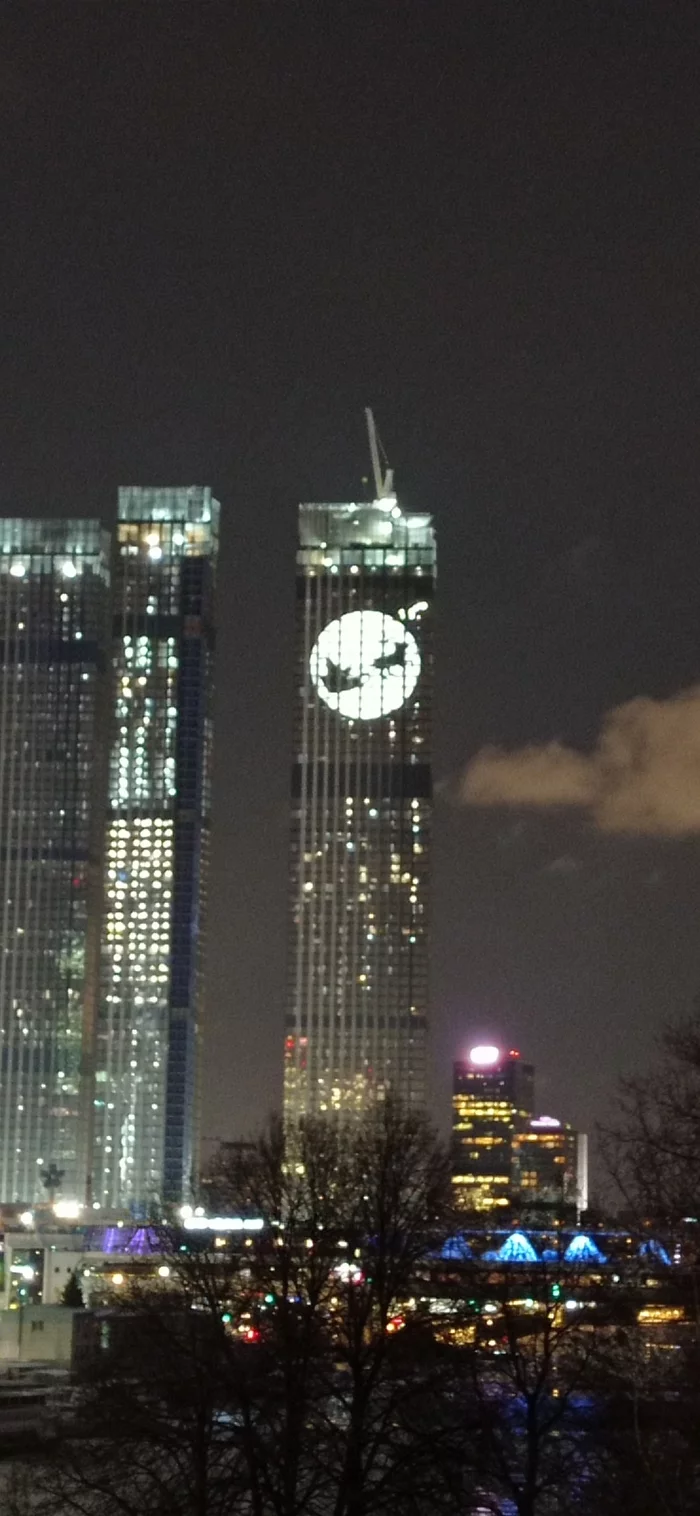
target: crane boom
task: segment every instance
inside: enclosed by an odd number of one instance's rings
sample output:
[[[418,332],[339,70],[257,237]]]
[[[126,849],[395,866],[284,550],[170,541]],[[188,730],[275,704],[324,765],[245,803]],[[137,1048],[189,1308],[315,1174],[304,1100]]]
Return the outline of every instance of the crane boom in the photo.
[[[393,495],[393,471],[387,467],[383,475],[382,470],[382,462],[380,456],[380,444],[372,409],[368,407],[365,409],[375,489],[375,499],[382,499]]]

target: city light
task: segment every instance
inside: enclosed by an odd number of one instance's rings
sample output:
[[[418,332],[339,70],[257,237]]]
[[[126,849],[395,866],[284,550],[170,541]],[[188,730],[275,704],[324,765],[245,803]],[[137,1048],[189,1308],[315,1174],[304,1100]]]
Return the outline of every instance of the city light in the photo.
[[[483,1044],[475,1046],[470,1050],[469,1057],[470,1062],[478,1067],[491,1067],[500,1061],[501,1055],[500,1049],[494,1045]]]
[[[18,1274],[22,1279],[28,1282],[34,1279],[35,1275],[34,1267],[27,1265],[20,1265],[12,1264],[9,1272]]]
[[[590,1236],[582,1234],[574,1236],[568,1246],[564,1255],[565,1262],[570,1263],[605,1263],[605,1257]]]
[[[19,1215],[19,1220],[22,1225],[28,1228],[34,1227],[34,1215],[32,1211],[26,1210]]]
[[[65,1199],[56,1202],[53,1207],[56,1218],[66,1220],[76,1220],[80,1217],[83,1207],[77,1200]]]
[[[209,1217],[195,1213],[194,1215],[183,1217],[184,1226],[187,1231],[214,1231],[219,1233],[244,1231],[249,1232],[257,1232],[263,1229],[265,1223],[263,1218],[220,1217]]]
[[[537,1254],[535,1249],[524,1233],[516,1231],[512,1233],[498,1251],[497,1256],[500,1261],[512,1263],[532,1263],[537,1261]]]

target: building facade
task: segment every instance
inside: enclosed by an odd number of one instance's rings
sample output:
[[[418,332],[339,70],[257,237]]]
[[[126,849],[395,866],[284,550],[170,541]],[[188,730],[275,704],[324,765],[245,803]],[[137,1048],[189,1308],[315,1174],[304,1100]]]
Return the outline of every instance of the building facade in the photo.
[[[289,976],[285,1052],[285,1121],[293,1124],[307,1113],[335,1113],[346,1119],[361,1112],[373,1098],[390,1089],[408,1104],[421,1105],[425,1094],[425,1051],[428,1002],[428,899],[431,835],[432,612],[436,566],[434,530],[429,514],[404,512],[391,494],[370,504],[301,505],[297,565],[297,681],[292,778]]]
[[[109,581],[108,539],[96,520],[4,520],[0,524],[0,863],[2,869],[0,951],[0,1200],[30,1204],[45,1198],[58,1174],[62,1193],[83,1198],[89,1161],[92,1055],[99,980],[99,912],[105,769],[104,735]]]
[[[102,1205],[142,1210],[155,1202],[181,1200],[189,1191],[196,1148],[197,1054],[200,1031],[210,811],[214,587],[219,507],[207,487],[148,489],[121,488],[113,563],[112,684],[113,699],[105,857],[105,904],[102,953],[102,989],[96,1055],[92,1193]]]
[[[587,1209],[587,1138],[556,1118],[545,1115],[532,1118],[514,1137],[514,1189],[521,1207],[529,1205],[566,1210],[573,1207],[579,1211]]]
[[[471,1049],[468,1059],[456,1061],[453,1068],[452,1174],[455,1202],[461,1208],[484,1212],[503,1210],[511,1204],[514,1180],[514,1145],[519,1132],[526,1130],[533,1113],[534,1097],[534,1071],[531,1065],[522,1062],[517,1051],[504,1051],[495,1046],[480,1045]]]

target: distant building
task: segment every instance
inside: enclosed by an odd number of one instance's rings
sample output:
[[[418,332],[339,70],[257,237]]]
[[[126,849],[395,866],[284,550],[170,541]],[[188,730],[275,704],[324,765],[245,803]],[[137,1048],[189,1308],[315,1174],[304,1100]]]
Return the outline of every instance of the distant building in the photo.
[[[0,520],[0,996],[0,1202],[32,1204],[48,1196],[43,1174],[66,1195],[83,1198],[86,1183],[92,1102],[91,1069],[99,981],[100,871],[106,770],[103,723],[108,634],[109,543],[97,520]]]
[[[532,1118],[524,1128],[516,1131],[513,1138],[513,1188],[520,1205],[565,1209],[576,1207],[579,1212],[587,1208],[587,1137],[555,1118],[546,1115]]]
[[[452,1179],[456,1204],[461,1208],[486,1212],[505,1208],[510,1204],[513,1186],[513,1156],[515,1136],[525,1129],[533,1114],[534,1096],[534,1071],[531,1065],[523,1063],[517,1050],[505,1051],[493,1045],[479,1045],[472,1048],[467,1059],[454,1063],[452,1141]]]
[[[93,1195],[104,1207],[144,1211],[155,1201],[180,1201],[189,1193],[196,1150],[197,1058],[201,1018],[209,839],[212,723],[213,606],[219,506],[208,487],[120,488],[113,566],[112,687],[113,703],[106,841],[106,894],[102,957],[102,994],[97,1040]]]
[[[419,1108],[425,1100],[425,1053],[428,1000],[428,898],[431,848],[432,614],[436,565],[435,534],[429,513],[404,511],[377,466],[375,473],[377,497],[373,502],[301,505],[297,562],[296,698],[292,796],[289,983],[286,1024],[284,1101],[285,1121],[294,1124],[307,1113],[334,1113],[343,1118],[357,1115],[388,1088],[407,1104]]]

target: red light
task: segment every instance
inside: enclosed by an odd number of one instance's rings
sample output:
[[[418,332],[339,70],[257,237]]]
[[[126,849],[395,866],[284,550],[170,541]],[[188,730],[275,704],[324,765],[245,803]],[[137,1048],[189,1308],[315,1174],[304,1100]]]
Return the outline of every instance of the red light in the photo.
[[[252,1327],[247,1329],[244,1335],[247,1342],[256,1342],[259,1340],[260,1334],[258,1330]]]
[[[510,1049],[509,1056],[513,1058],[519,1058],[520,1054],[518,1050]]]

